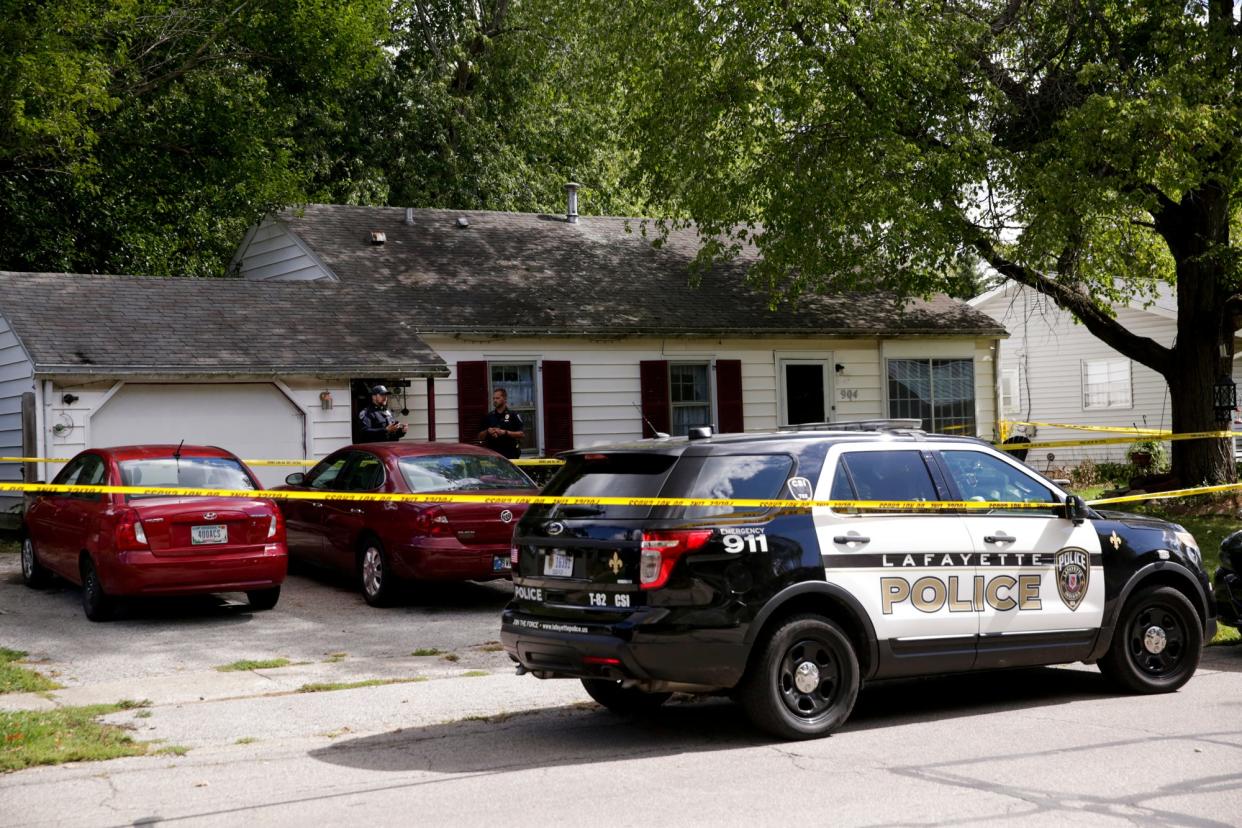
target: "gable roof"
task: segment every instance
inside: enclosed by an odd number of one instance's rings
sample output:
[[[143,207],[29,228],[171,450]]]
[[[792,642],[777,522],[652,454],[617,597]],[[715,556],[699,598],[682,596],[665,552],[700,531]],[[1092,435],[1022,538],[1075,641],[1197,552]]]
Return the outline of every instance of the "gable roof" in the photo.
[[[1177,297],[1174,289],[1166,283],[1162,282],[1157,285],[1155,295],[1149,298],[1136,297],[1123,304],[1113,304],[1114,309],[1126,307],[1136,311],[1147,312],[1166,319],[1177,320]],[[968,306],[986,313],[985,306],[991,305],[998,297],[1010,301],[1023,290],[1035,292],[1030,288],[1006,279],[999,284],[967,301]],[[1051,298],[1037,294],[1052,307],[1059,309]]]
[[[169,374],[190,376],[300,374],[327,376],[447,376],[445,362],[402,320],[391,316],[371,298],[340,286],[320,284],[266,284],[234,279],[156,278],[0,271],[0,313],[8,320],[40,374]]]
[[[700,246],[694,229],[676,230],[658,250],[641,232],[642,219],[583,216],[574,224],[560,216],[520,213],[415,209],[413,225],[404,224],[405,209],[311,204],[300,211],[289,211],[275,219],[303,242],[341,285],[366,289],[426,333],[466,333],[500,335],[686,335],[747,336],[1006,335],[997,321],[946,295],[900,302],[880,293],[805,295],[793,306],[769,307],[767,292],[744,283],[745,270],[757,259],[752,248],[737,260],[711,267],[696,286],[690,287],[690,264]],[[385,244],[371,244],[371,231],[385,232]]]

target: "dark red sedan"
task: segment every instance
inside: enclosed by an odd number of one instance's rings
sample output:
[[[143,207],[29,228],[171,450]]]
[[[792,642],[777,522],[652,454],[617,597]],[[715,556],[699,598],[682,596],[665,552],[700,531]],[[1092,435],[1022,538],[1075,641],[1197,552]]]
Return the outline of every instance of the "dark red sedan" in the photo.
[[[22,549],[22,575],[28,585],[38,588],[54,573],[82,587],[82,602],[86,616],[95,622],[113,616],[117,596],[197,594],[219,592],[246,592],[253,609],[267,610],[276,605],[287,569],[284,520],[272,500],[247,497],[178,497],[113,494],[48,494],[35,496],[25,515]],[[245,491],[261,489],[253,473],[234,455],[217,447],[149,445],[86,450],[69,461],[52,482],[59,484],[203,488]]]
[[[290,553],[300,559],[354,574],[368,603],[378,607],[390,602],[400,581],[487,580],[509,576],[512,530],[527,508],[525,504],[428,504],[370,501],[308,500],[280,500],[286,518]],[[531,480],[507,459],[487,449],[467,444],[402,441],[347,446],[326,457],[308,472],[288,475],[286,488],[300,491],[445,494],[530,495],[538,492]]]

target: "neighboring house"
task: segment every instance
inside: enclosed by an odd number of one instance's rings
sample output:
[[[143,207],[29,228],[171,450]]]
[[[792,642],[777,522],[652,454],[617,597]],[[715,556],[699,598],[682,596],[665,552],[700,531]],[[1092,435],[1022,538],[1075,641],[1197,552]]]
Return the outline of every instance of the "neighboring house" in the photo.
[[[710,423],[725,431],[764,430],[795,423],[882,417],[919,417],[928,428],[993,437],[995,430],[994,353],[1003,331],[993,320],[945,296],[901,304],[877,295],[804,296],[796,306],[771,307],[765,290],[744,283],[755,251],[706,271],[690,286],[690,264],[699,244],[693,230],[675,231],[657,248],[638,219],[441,210],[313,205],[266,220],[248,233],[233,261],[232,270],[249,281],[309,281],[358,289],[382,299],[389,312],[371,323],[395,331],[413,330],[444,359],[451,372],[447,380],[409,387],[410,437],[473,440],[495,385],[508,388],[511,406],[527,419],[526,452],[533,455],[663,432],[683,435],[690,426]]]
[[[350,441],[350,379],[361,375],[390,374],[413,378],[446,376],[445,363],[410,331],[394,336],[391,328],[375,324],[382,307],[333,286],[259,284],[233,279],[152,279],[128,277],[0,272],[0,455],[66,458],[87,447],[156,442],[217,444],[246,458],[281,459],[324,455]],[[61,463],[0,466],[0,480],[51,480]],[[278,484],[294,468],[256,467],[263,484]],[[0,510],[11,517],[22,501],[20,495],[0,498]]]
[[[1003,325],[1010,335],[1001,344],[998,394],[1002,419],[1082,425],[1169,429],[1171,422],[1171,407],[1167,383],[1159,373],[1118,353],[1096,337],[1048,297],[1009,281],[969,301],[970,305]],[[1147,306],[1140,302],[1115,307],[1116,318],[1127,329],[1167,347],[1173,344],[1176,334],[1176,297],[1165,289]],[[1034,452],[1027,461],[1039,467],[1074,465],[1084,460],[1125,462],[1129,447],[1122,445],[1056,448]],[[1021,428],[1019,432],[1046,441],[1126,436],[1042,426]]]

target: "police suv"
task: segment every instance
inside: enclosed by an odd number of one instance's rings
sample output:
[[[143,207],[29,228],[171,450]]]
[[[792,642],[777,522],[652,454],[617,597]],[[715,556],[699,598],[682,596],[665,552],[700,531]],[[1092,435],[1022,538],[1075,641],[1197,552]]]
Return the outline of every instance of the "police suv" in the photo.
[[[705,429],[687,439],[658,440],[571,452],[543,493],[557,496],[846,501],[976,501],[1034,504],[1029,508],[917,510],[913,507],[749,508],[719,505],[532,506],[515,530],[512,601],[502,613],[502,641],[518,670],[541,678],[578,677],[594,700],[619,713],[656,708],[673,692],[731,694],[759,727],[785,738],[811,738],[829,733],[847,720],[863,680],[1082,661],[1092,663],[1124,690],[1140,693],[1171,692],[1189,680],[1217,623],[1197,542],[1180,526],[1136,515],[1095,511],[1029,467],[983,442],[879,423],[845,430],[716,435]]]

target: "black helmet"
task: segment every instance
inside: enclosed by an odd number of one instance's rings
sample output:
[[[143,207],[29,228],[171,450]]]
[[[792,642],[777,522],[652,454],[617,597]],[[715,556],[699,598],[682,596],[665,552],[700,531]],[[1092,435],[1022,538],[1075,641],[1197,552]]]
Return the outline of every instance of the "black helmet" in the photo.
[[[380,384],[373,386],[370,390],[371,395],[389,395],[390,393],[388,388],[385,385]]]

